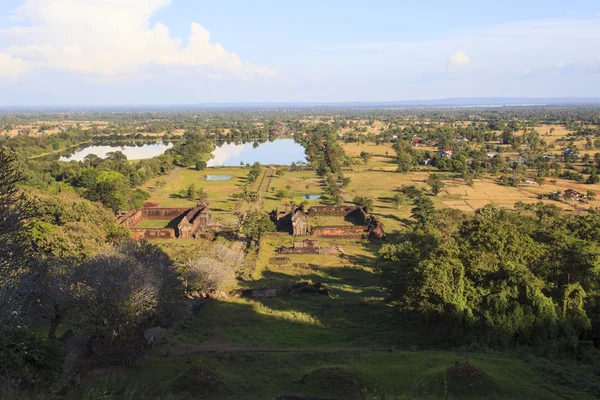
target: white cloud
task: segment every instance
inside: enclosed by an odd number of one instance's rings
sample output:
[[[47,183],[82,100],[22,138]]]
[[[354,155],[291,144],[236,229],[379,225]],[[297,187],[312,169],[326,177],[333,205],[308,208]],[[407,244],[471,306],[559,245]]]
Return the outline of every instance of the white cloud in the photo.
[[[192,23],[187,45],[183,48],[181,39],[171,36],[168,28],[160,23],[150,26],[150,18],[156,11],[170,4],[170,0],[27,0],[24,4],[13,11],[11,19],[19,23],[26,23],[28,27],[21,26],[0,30],[0,37],[9,38],[10,46],[0,50],[8,56],[13,69],[18,68],[22,71],[42,67],[83,74],[87,79],[113,81],[123,79],[138,78],[145,67],[158,66],[197,68],[206,77],[218,76],[250,80],[256,76],[278,76],[276,71],[244,61],[236,54],[227,50],[220,43],[212,43],[210,33],[198,23]],[[19,76],[15,73],[0,67],[0,75]]]
[[[463,52],[462,51],[458,51],[456,52],[450,56],[447,62],[447,68],[450,69],[459,69],[464,68],[470,65],[470,60],[468,56]]]
[[[4,78],[11,80],[17,80],[22,74],[26,73],[29,69],[29,65],[21,59],[12,56],[12,55],[2,52],[0,52],[0,79]]]

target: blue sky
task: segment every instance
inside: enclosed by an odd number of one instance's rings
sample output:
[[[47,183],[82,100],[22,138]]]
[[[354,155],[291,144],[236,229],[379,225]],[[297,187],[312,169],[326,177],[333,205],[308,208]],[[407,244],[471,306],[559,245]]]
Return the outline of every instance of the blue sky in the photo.
[[[0,5],[0,105],[73,105],[190,104],[213,102],[291,102],[415,100],[454,97],[600,97],[600,2],[545,0],[489,2],[475,1],[322,1],[308,0],[300,2],[222,0],[218,2],[177,0],[1,0]]]

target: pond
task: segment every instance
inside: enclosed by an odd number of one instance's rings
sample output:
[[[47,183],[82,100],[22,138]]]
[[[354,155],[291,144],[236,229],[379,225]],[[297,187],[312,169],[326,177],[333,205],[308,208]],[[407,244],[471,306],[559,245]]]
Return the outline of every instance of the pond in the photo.
[[[128,160],[136,160],[152,158],[162,154],[168,149],[173,147],[173,143],[165,143],[160,141],[150,143],[146,142],[142,143],[119,143],[95,144],[79,147],[70,155],[60,157],[59,161],[82,161],[88,155],[93,154],[104,159],[109,152],[121,151],[126,156]]]
[[[305,195],[302,197],[309,200],[316,200],[321,198],[321,195],[307,195],[309,194]]]
[[[224,166],[238,166],[258,162],[263,165],[289,165],[293,162],[297,163],[302,162],[306,162],[304,147],[296,142],[292,139],[280,139],[272,142],[267,142],[260,144],[256,143],[236,144],[233,143],[229,144],[225,143],[217,147],[212,154],[212,159],[207,162],[209,167]]]
[[[228,175],[206,175],[204,178],[205,180],[210,181],[226,181],[232,179],[232,176]]]

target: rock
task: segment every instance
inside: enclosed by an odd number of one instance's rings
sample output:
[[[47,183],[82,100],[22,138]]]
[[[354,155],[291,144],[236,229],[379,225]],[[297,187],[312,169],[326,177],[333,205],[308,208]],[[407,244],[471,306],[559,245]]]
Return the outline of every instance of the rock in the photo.
[[[143,334],[147,345],[153,345],[158,344],[160,343],[160,339],[162,334],[166,329],[158,326],[156,327],[149,328],[145,330],[144,330]]]

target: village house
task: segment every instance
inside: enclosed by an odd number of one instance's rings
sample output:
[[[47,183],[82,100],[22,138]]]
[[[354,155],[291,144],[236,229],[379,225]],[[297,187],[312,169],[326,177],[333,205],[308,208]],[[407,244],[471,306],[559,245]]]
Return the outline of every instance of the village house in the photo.
[[[453,153],[453,149],[451,148],[445,148],[438,154],[443,157],[451,158]]]
[[[585,195],[575,190],[571,189],[566,189],[563,194],[565,198],[570,199],[577,200],[585,198]]]

